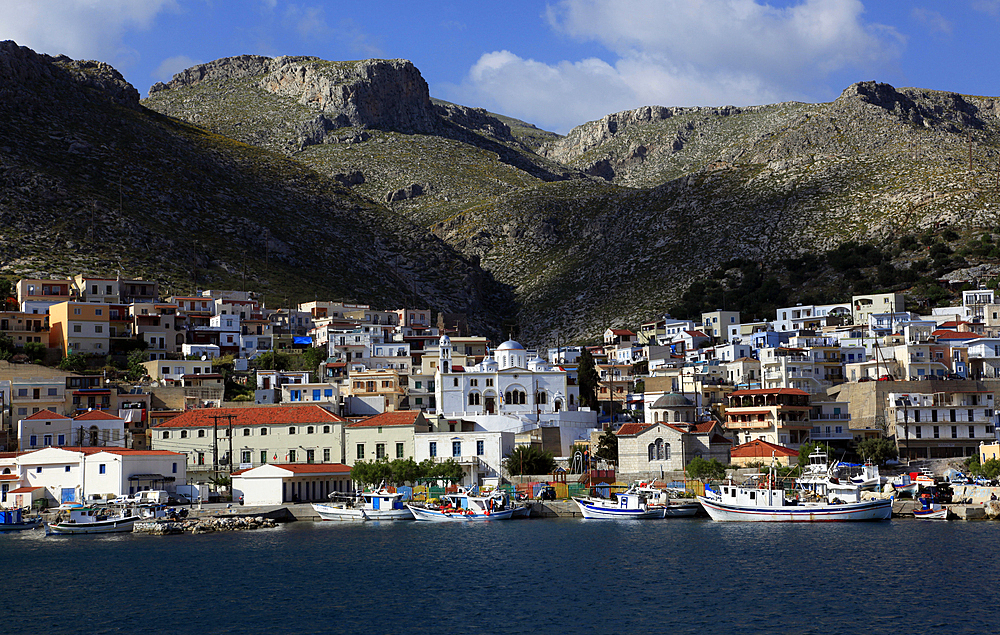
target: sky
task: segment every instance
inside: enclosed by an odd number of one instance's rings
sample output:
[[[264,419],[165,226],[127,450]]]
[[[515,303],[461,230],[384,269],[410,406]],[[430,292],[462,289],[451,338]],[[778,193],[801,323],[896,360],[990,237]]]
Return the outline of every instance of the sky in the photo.
[[[416,64],[434,97],[522,119],[559,134],[608,114],[647,105],[680,106],[754,105],[787,101],[825,102],[833,100],[851,83],[868,80],[975,95],[1000,96],[998,53],[1000,49],[1000,0],[770,0],[515,0],[427,1],[267,0],[1,0],[0,5],[0,40],[11,40],[42,53],[111,63],[145,97],[151,85],[195,64],[236,55],[310,55],[329,60],[402,57]]]

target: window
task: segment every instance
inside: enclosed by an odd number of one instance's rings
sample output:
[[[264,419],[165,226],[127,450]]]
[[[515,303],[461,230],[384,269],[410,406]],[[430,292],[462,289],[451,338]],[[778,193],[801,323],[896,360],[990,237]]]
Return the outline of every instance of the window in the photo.
[[[933,426],[933,438],[939,438],[939,426]]]
[[[328,388],[323,391],[324,398],[332,398],[333,396],[333,390]]]
[[[294,463],[296,460],[296,450],[292,449],[294,450],[289,450],[289,461]]]
[[[251,429],[249,428],[245,428],[243,431],[243,436],[250,436],[251,434]]]
[[[43,436],[43,444],[46,446],[51,446],[52,444],[52,438],[53,438],[51,434],[47,434]]]
[[[36,474],[41,474],[42,472],[42,467],[40,466],[36,468]]]
[[[916,426],[915,429],[915,438],[919,439],[922,438],[922,426]]]
[[[307,429],[307,434],[312,434],[316,431],[315,430],[314,426],[308,426]]]
[[[175,462],[173,463],[172,464],[172,473],[176,474],[177,472],[177,463]]]
[[[432,441],[433,442],[429,442],[429,456],[432,457],[436,457],[437,455],[437,443]]]
[[[69,473],[71,470],[70,466],[66,465],[68,466],[65,466],[65,470],[63,470],[67,473]]]
[[[251,450],[245,450],[241,452],[241,463],[250,463],[252,459],[251,458]]]
[[[312,394],[312,400],[315,401],[319,401],[321,398],[321,390],[319,389],[313,389]]]
[[[259,434],[262,436],[266,436],[268,433],[268,428],[264,427],[262,429],[261,427]]]
[[[204,430],[198,430],[198,435],[196,435],[200,438],[204,438],[206,434],[206,431]]]
[[[310,449],[306,451],[306,459],[307,463],[314,463],[315,461],[315,454],[314,450]]]
[[[101,325],[95,325],[95,332],[98,333],[103,333],[103,326]]]
[[[400,442],[396,442],[396,458],[404,458],[404,443]]]
[[[162,436],[161,437],[162,439],[166,439],[169,438],[169,431],[166,431],[166,430],[162,432]]]
[[[459,383],[459,381],[457,377],[455,378],[453,378],[453,385],[454,387],[458,387]]]
[[[58,434],[58,445],[62,446],[65,445],[65,435],[60,434],[59,436]]]
[[[101,474],[105,474],[106,472],[106,464],[99,464],[99,473]]]
[[[181,431],[180,432],[180,438],[187,438],[188,436],[188,432],[187,430],[183,430]]]
[[[973,425],[969,425],[971,426],[968,426],[968,434],[969,438],[975,438],[975,428]]]
[[[329,425],[325,425],[324,427],[323,425],[323,433],[326,434],[330,433],[330,427]]]
[[[81,333],[82,331],[82,326],[78,324],[74,324],[76,325],[73,325],[73,332],[76,333]]]
[[[958,438],[957,426],[951,426],[951,438]]]
[[[376,459],[381,459],[386,457],[386,448],[385,443],[376,443]]]
[[[326,462],[330,462],[331,454],[331,452],[329,448],[323,450],[323,461]]]
[[[200,465],[204,465],[205,463],[205,457],[204,453],[199,452],[197,455],[197,464]]]
[[[486,381],[486,386],[488,387],[492,387],[493,385],[493,379],[491,378],[487,378]]]
[[[452,457],[461,457],[461,441],[452,441]]]
[[[288,433],[289,435],[293,435],[296,434],[296,430],[295,426],[290,426],[288,429]]]
[[[477,456],[482,456],[485,454],[484,449],[484,440],[476,440],[476,452]]]
[[[261,450],[260,453],[260,463],[262,464],[266,464],[267,462],[267,451],[265,450]]]
[[[74,315],[80,315],[81,313],[81,308],[77,307],[75,307],[73,311],[74,313]]]
[[[50,396],[57,396],[57,389],[55,388],[49,388],[47,391],[47,395]]]
[[[356,458],[362,461],[365,457],[365,451],[364,444],[359,443],[356,447]]]

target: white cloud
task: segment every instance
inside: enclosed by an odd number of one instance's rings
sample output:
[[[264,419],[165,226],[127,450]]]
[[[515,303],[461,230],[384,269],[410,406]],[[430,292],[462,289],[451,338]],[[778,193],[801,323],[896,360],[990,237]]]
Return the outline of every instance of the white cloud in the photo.
[[[176,8],[175,0],[5,0],[0,5],[0,39],[11,39],[38,52],[54,55],[63,54],[75,59],[97,59],[118,66],[126,66],[134,62],[138,55],[135,51],[124,47],[122,39],[126,31],[148,29],[163,10]]]
[[[154,80],[164,82],[170,81],[174,75],[201,62],[184,55],[180,55],[164,59],[154,71],[151,75]]]
[[[1000,0],[973,0],[971,7],[976,10],[990,15],[994,17],[1000,16]]]
[[[912,9],[911,14],[914,19],[926,25],[931,33],[949,36],[953,33],[953,24],[940,13],[935,11],[917,7]]]
[[[541,63],[504,50],[483,54],[460,87],[445,87],[453,99],[520,117],[561,131],[612,112],[651,104],[672,105],[745,105],[804,98],[831,73],[847,69],[871,71],[898,58],[904,40],[893,28],[864,22],[860,0],[805,0],[784,9],[750,0],[564,0],[548,9],[546,16],[553,29],[571,39],[599,44],[615,58],[610,63],[596,58],[575,62]]]

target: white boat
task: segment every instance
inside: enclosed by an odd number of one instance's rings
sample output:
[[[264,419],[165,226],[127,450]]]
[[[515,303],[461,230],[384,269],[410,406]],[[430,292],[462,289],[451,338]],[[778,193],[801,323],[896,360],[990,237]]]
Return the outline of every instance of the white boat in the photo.
[[[891,517],[892,500],[876,500],[851,503],[803,502],[795,498],[788,498],[784,489],[722,485],[718,497],[699,497],[700,502],[714,521],[799,522],[887,520]]]
[[[407,505],[416,520],[420,521],[451,522],[501,520],[511,519],[518,508],[510,506],[509,499],[504,492],[496,491],[486,496],[475,496],[461,487],[457,493],[442,496],[442,505],[436,508]]]
[[[673,497],[686,494],[685,490],[674,488],[660,488],[651,483],[647,483],[636,481],[626,493],[638,493],[645,496],[647,504],[651,507],[664,507],[664,518],[693,517],[701,510],[701,505],[695,499],[682,499]]]
[[[61,522],[47,523],[46,528],[46,535],[55,534],[78,534],[131,532],[135,523],[140,517],[136,515],[111,515],[107,509],[90,507],[77,507],[69,510],[69,519]]]
[[[311,506],[323,520],[334,521],[393,520],[411,520],[415,517],[408,508],[401,502],[402,494],[390,491],[383,486],[376,491],[359,493],[353,501],[325,504],[315,503]]]
[[[888,479],[880,475],[878,466],[870,461],[866,461],[862,466],[861,473],[850,478],[851,483],[858,485],[863,488],[880,488]]]
[[[651,504],[648,497],[634,488],[616,496],[617,500],[587,497],[573,498],[585,519],[653,519],[664,518],[666,513],[666,505]]]
[[[949,510],[938,503],[932,502],[932,498],[926,493],[916,500],[917,505],[913,511],[914,517],[918,519],[935,520],[948,520]]]

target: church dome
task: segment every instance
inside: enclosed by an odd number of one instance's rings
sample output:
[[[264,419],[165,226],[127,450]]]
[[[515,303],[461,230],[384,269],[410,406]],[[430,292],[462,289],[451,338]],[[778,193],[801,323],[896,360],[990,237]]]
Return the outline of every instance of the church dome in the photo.
[[[507,350],[512,350],[523,351],[524,347],[519,343],[515,341],[511,340],[507,340],[498,346],[496,350],[500,351]]]
[[[676,393],[670,393],[660,396],[651,406],[651,408],[690,407],[694,405],[692,401],[680,394]]]

